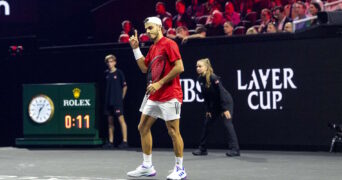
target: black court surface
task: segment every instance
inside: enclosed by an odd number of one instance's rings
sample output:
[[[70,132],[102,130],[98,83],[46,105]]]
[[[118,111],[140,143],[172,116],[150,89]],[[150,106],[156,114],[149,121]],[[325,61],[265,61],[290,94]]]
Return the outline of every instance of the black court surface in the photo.
[[[64,149],[60,148],[52,149],[31,149],[7,147],[2,147],[0,150],[0,179],[9,180],[13,180],[17,179],[24,180],[113,180],[140,179],[165,179],[174,165],[174,157],[172,149],[154,149],[153,154],[153,164],[157,171],[157,176],[149,178],[130,178],[126,176],[126,172],[135,169],[142,161],[142,154],[139,149],[117,150],[89,149]],[[315,152],[273,151],[241,151],[241,156],[232,158],[226,157],[224,150],[210,150],[208,156],[193,156],[191,153],[192,149],[186,149],[184,155],[184,165],[189,179],[198,180],[307,180],[336,180],[342,178],[342,153]]]

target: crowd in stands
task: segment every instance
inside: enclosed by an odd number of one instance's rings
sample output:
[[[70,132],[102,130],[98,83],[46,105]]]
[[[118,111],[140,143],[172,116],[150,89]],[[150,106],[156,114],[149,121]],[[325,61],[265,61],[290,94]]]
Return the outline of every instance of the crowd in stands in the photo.
[[[342,8],[341,2],[333,6],[325,7],[324,4],[328,4],[338,0],[305,0],[301,1],[297,0],[203,0],[204,2],[200,3],[199,0],[175,0],[175,6],[176,14],[173,15],[168,11],[164,2],[157,2],[155,6],[155,15],[161,19],[163,24],[163,32],[165,36],[183,43],[192,38],[204,38],[210,36],[226,36],[268,33],[293,32],[293,29],[297,30],[301,30],[318,24],[317,19],[313,18],[307,21],[298,21],[310,17],[316,17],[317,13],[324,10],[326,11],[341,10]],[[119,42],[123,43],[127,43],[129,38],[132,34],[133,24],[128,20],[122,21],[122,32],[119,38]],[[146,42],[150,40],[147,34],[143,33],[139,37],[140,42]],[[293,24],[293,21],[297,21],[300,23]]]

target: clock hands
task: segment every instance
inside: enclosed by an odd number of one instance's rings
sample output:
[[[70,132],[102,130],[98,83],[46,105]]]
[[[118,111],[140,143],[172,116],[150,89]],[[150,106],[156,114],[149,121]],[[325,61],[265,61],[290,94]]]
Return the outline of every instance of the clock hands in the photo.
[[[39,110],[37,117],[38,119],[40,114],[40,113],[45,106],[45,104],[42,104],[44,105],[40,107]]]

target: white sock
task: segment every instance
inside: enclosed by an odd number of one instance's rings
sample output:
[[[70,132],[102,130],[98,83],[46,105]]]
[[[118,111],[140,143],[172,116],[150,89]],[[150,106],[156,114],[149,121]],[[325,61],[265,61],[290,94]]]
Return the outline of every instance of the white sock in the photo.
[[[151,167],[152,165],[152,154],[148,155],[147,155],[143,153],[143,166],[147,167]]]
[[[183,168],[183,157],[175,157],[175,162],[178,167]]]

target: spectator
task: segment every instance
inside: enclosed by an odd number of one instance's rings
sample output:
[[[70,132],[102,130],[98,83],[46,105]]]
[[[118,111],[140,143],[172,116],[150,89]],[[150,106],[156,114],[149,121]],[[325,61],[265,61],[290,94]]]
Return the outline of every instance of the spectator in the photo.
[[[202,25],[198,26],[195,30],[195,33],[191,35],[184,37],[182,41],[182,44],[186,43],[188,40],[189,39],[204,38],[206,37],[206,28]]]
[[[194,18],[199,17],[203,15],[202,13],[201,6],[202,5],[198,4],[198,0],[191,0],[191,5],[189,6],[188,7],[186,11],[186,12],[188,15],[189,16],[193,19],[196,19]]]
[[[241,17],[245,17],[247,13],[252,12],[253,5],[254,1],[252,0],[235,0],[234,2],[235,6],[235,10],[236,8],[238,13],[239,12],[241,15]]]
[[[234,28],[234,24],[232,22],[228,21],[226,21],[223,26],[225,35],[228,36],[232,36],[233,34]]]
[[[317,16],[317,13],[321,11],[321,5],[320,7],[319,3],[315,2],[311,2],[309,8],[309,12],[311,16]],[[318,20],[316,19],[312,20],[311,21],[311,27],[312,25],[316,25],[318,24]]]
[[[315,2],[311,2],[309,8],[309,12],[311,16],[316,16],[318,12],[322,11],[321,10],[321,8],[319,4],[320,3]]]
[[[247,30],[246,35],[257,34],[258,34],[258,31],[255,29],[257,28],[251,27]]]
[[[292,33],[293,31],[293,26],[292,22],[289,22],[285,24],[284,32],[287,32]]]
[[[149,36],[145,33],[141,33],[143,34],[140,34],[139,38],[139,42],[143,43],[147,42],[151,41],[150,40]]]
[[[297,10],[297,3],[293,3],[291,6],[290,13],[290,17],[293,21],[298,15],[297,12],[296,8]]]
[[[181,43],[184,38],[188,36],[189,36],[188,28],[184,26],[180,26],[176,28],[176,35],[168,34],[169,35],[168,37],[172,39],[178,43]]]
[[[270,6],[271,9],[277,7],[282,7],[282,0],[271,0],[271,8]]]
[[[267,25],[271,20],[271,11],[268,9],[263,9],[261,12],[261,16],[260,14],[261,19],[261,23],[258,30],[259,33],[263,33],[267,31]]]
[[[171,27],[172,30],[173,26],[173,23],[172,18],[168,17],[164,17],[163,21],[162,19],[163,27],[162,29],[164,36]]]
[[[131,35],[133,35],[133,28],[132,23],[128,20],[124,20],[121,25],[122,25],[122,30],[121,34],[126,34],[130,36]]]
[[[172,18],[168,17],[166,17],[162,20],[163,22],[163,26],[167,31],[168,29],[173,27],[173,23]]]
[[[222,10],[221,5],[214,0],[206,0],[208,1],[204,3],[200,6],[202,6],[201,9],[202,10],[201,14],[206,15],[210,15],[212,14],[214,10],[218,10],[220,11]]]
[[[209,22],[206,26],[207,30],[207,36],[217,36],[224,35],[223,26],[222,27],[223,16],[221,12],[217,10],[215,10],[210,17],[210,24]]]
[[[171,13],[167,12],[166,9],[165,4],[162,2],[157,2],[156,4],[156,8],[155,10],[157,14],[157,18],[158,16],[161,20],[165,17],[169,17],[172,18],[172,17]]]
[[[274,12],[274,16],[276,20],[277,29],[279,32],[284,30],[285,25],[287,22],[291,22],[291,21],[285,14],[284,8],[281,6],[277,6],[279,7],[275,7]]]
[[[235,11],[234,6],[232,2],[227,2],[225,5],[225,10],[224,15],[225,21],[229,21],[233,23],[234,25],[235,26],[239,24],[240,20],[240,14],[236,12]]]
[[[297,16],[294,20],[294,21],[303,19],[307,18],[306,13],[306,7],[304,3],[300,1],[299,1],[297,2],[296,3],[295,10],[297,14]],[[296,31],[298,30],[302,30],[310,26],[311,22],[309,21],[305,21],[307,22],[302,22],[295,25],[295,29]]]
[[[173,20],[175,25],[175,27],[184,26],[188,28],[193,28],[194,25],[190,16],[186,13],[185,12],[186,9],[185,4],[183,0],[177,0],[175,6],[176,4],[176,10],[178,14],[174,16]]]
[[[176,31],[176,36],[181,38],[182,40],[185,36],[186,37],[189,35],[188,28],[184,26],[181,26],[177,28]]]
[[[258,13],[259,14],[260,14],[260,10],[261,11],[264,9],[269,9],[271,7],[271,3],[270,0],[254,0],[253,6],[252,10]]]
[[[121,34],[119,37],[119,38],[118,42],[121,43],[129,43],[129,35],[124,33],[125,34]]]
[[[276,27],[274,23],[271,22],[267,24],[267,32],[265,33],[276,33],[277,31]]]
[[[170,28],[167,32],[167,36],[168,38],[170,34],[171,37],[172,35],[176,36],[176,30],[174,28]]]

